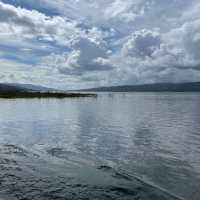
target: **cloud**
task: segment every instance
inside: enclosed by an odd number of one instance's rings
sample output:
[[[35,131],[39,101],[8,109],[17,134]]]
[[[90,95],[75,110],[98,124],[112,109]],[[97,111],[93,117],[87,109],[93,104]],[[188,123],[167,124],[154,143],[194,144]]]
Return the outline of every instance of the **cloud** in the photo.
[[[119,0],[96,0],[92,1],[88,0],[59,0],[55,1],[47,0],[32,0],[28,1],[22,0],[15,1],[4,0],[0,0],[0,46],[1,72],[0,76],[2,80],[9,81],[40,83],[47,85],[52,82],[56,87],[64,88],[77,87],[93,87],[101,85],[127,84],[157,82],[197,81],[200,76],[200,15],[198,11],[200,7],[200,3],[196,0],[187,1],[167,0],[134,0],[136,1],[129,0],[125,1]],[[8,71],[5,66],[7,62],[11,63]]]
[[[199,37],[200,23],[199,19],[194,21],[188,21],[184,23],[178,27],[173,29],[166,33],[162,33],[157,29],[152,30],[142,29],[142,30],[133,32],[127,39],[127,40],[123,45],[120,53],[115,58],[115,63],[118,67],[121,74],[125,74],[124,82],[132,83],[139,82],[137,83],[154,82],[168,82],[191,81],[197,81],[200,75],[200,56],[199,52],[200,48],[200,39]],[[122,70],[120,66],[125,66]]]
[[[57,68],[60,73],[68,75],[80,76],[84,74],[93,71],[91,72],[97,71],[95,72],[102,71],[108,71],[113,69],[112,63],[110,63],[108,59],[109,53],[109,52],[104,45],[104,42],[103,44],[92,41],[87,38],[80,38],[72,42],[71,46],[72,50],[70,52],[62,54],[63,55],[56,55],[54,54],[49,56],[44,59],[45,61],[44,65],[48,64],[47,65],[52,67]],[[52,64],[52,57],[54,61]]]
[[[175,58],[173,62],[171,62],[171,66],[173,67],[174,66],[180,68],[189,68],[198,70],[200,67],[200,52],[199,54],[200,46],[200,39],[199,35],[200,27],[200,19],[192,21],[188,21],[184,23],[179,27],[173,29],[169,32],[163,36],[165,40],[165,47],[163,44],[163,48],[156,52],[157,55],[161,55],[164,56],[170,55]]]
[[[129,40],[123,45],[122,50],[124,55],[126,56],[141,57],[143,58],[147,56],[151,57],[154,52],[158,49],[160,48],[161,40],[159,31],[154,31],[143,29],[142,30],[134,32],[131,36]]]
[[[80,29],[78,28],[76,23],[68,20],[69,19],[57,16],[51,17],[45,15],[34,10],[27,10],[19,7],[15,7],[11,5],[5,4],[0,2],[0,24],[5,28],[0,30],[0,35],[5,35],[14,36],[18,38],[24,38],[26,39],[37,38],[41,40],[51,41],[55,41],[59,44],[63,45],[67,45],[70,41],[72,35],[76,36],[76,35],[81,33]]]

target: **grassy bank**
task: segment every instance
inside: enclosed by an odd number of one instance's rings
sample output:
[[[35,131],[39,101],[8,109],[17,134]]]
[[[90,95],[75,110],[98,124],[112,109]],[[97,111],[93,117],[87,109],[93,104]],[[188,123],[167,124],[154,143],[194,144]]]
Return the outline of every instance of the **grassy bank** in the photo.
[[[86,93],[70,93],[54,92],[0,92],[0,98],[71,98],[88,97],[94,97],[98,96],[96,94]]]

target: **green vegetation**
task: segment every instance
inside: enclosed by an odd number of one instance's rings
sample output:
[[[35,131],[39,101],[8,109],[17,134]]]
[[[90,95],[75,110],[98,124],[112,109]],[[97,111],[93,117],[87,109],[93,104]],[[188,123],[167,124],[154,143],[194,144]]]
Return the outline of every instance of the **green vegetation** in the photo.
[[[70,98],[87,97],[94,97],[98,96],[96,94],[82,93],[74,93],[50,92],[39,92],[21,91],[3,91],[5,92],[0,92],[0,98]]]

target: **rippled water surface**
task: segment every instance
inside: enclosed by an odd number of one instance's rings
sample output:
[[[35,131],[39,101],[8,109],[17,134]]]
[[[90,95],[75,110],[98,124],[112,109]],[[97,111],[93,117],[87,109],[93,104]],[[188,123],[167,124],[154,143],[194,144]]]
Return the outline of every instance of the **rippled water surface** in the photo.
[[[120,93],[118,94],[99,94],[98,98],[60,99],[30,99],[8,100],[0,99],[0,199],[31,199],[39,199],[43,200],[54,199],[62,200],[79,199],[85,199],[154,200],[172,200],[176,199],[199,200],[200,192],[200,93]]]

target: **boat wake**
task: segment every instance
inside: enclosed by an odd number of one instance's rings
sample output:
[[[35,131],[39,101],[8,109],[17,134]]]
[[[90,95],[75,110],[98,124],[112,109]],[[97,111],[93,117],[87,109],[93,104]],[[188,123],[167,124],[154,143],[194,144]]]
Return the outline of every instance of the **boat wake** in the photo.
[[[34,151],[34,152],[25,148],[14,145],[7,144],[5,145],[0,145],[0,199],[12,200],[19,199],[34,200],[38,199],[45,200],[63,200],[88,199],[90,200],[97,199],[134,200],[182,200],[182,199],[159,187],[145,181],[122,170],[115,169],[112,167],[105,165],[100,165],[95,167],[84,163],[77,165],[77,163],[73,164],[72,161],[68,162],[69,157],[73,155],[73,161],[76,158],[76,154],[62,149],[57,148],[48,149],[45,156]]]

